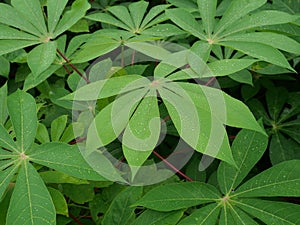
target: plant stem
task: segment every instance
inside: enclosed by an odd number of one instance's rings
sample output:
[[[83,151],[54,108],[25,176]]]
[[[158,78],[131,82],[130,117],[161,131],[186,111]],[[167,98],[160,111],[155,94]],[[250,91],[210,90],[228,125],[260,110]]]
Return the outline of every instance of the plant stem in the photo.
[[[58,49],[57,48],[57,53],[68,63],[73,70],[77,72],[78,75],[86,81],[86,83],[90,83],[90,80],[81,73],[76,66],[74,66],[71,62],[70,64],[70,60]]]

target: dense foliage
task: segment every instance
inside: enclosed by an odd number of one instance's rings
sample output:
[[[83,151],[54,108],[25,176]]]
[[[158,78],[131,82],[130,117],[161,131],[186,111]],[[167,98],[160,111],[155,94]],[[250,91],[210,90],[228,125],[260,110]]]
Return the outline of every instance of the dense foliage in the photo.
[[[300,48],[300,0],[207,0],[129,1],[107,0],[1,0],[0,6],[0,224],[33,225],[56,224],[151,225],[246,224],[300,224],[300,175],[300,92],[299,88]]]

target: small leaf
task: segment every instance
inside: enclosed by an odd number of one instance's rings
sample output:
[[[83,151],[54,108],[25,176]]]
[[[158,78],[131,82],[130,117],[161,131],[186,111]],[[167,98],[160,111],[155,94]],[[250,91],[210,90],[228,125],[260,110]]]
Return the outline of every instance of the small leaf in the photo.
[[[67,124],[68,117],[67,115],[63,115],[59,117],[52,121],[51,126],[51,139],[54,143],[54,141],[59,141],[59,140],[65,129]]]
[[[49,41],[51,42],[44,43],[36,47],[28,53],[28,65],[33,73],[34,77],[39,75],[47,69],[52,64],[56,57],[56,49],[57,45],[56,42]]]
[[[12,94],[8,98],[8,109],[11,121],[12,121],[13,128],[16,135],[16,143],[18,147],[19,151],[24,152],[30,148],[34,141],[36,135],[37,127],[37,119],[36,110],[37,112],[35,100],[31,95],[20,90],[18,90]]]
[[[48,190],[51,196],[56,212],[56,214],[65,215],[63,216],[68,216],[68,206],[66,200],[64,196],[59,190],[49,187],[48,186]]]
[[[249,180],[238,188],[235,192],[235,196],[244,197],[250,197],[254,196],[257,197],[264,196],[262,197],[285,196],[300,196],[300,180],[299,176],[300,170],[300,160],[291,160],[280,163],[261,173]]]
[[[56,220],[55,209],[50,195],[45,185],[35,169],[31,164],[25,161],[21,167],[11,199],[7,215],[7,219],[6,224],[9,225],[17,224],[30,225],[34,225],[38,224],[43,225],[56,225]]]
[[[2,56],[0,56],[0,76],[2,76],[6,78],[10,77],[9,76],[10,70],[10,63],[7,59]]]
[[[233,74],[229,75],[229,79],[230,78],[240,83],[244,84],[248,84],[252,86],[253,86],[252,74],[247,69],[243,69],[245,70],[242,70]]]
[[[82,18],[83,18],[87,10],[90,9],[90,4],[85,0],[75,0],[72,5],[70,10],[66,11],[63,15],[61,19],[57,25],[54,32],[54,36],[56,37],[62,33],[67,30],[71,27],[78,21]]]
[[[110,206],[106,212],[103,218],[102,224],[105,225],[129,225],[134,220],[135,216],[135,208],[130,206],[134,203],[138,200],[139,200],[142,194],[142,187],[127,187],[124,191],[120,192],[113,200]]]
[[[159,211],[169,211],[181,209],[202,204],[206,203],[213,202],[220,197],[218,191],[213,186],[206,184],[198,182],[190,182],[188,183],[175,183],[163,185],[155,188],[146,193],[135,205],[139,205],[151,209]]]
[[[63,143],[58,143],[52,142],[50,143],[42,144],[32,149],[29,155],[31,161],[48,167],[75,177],[84,179],[95,180],[106,180],[92,169],[82,156],[77,146],[73,146]]]
[[[37,129],[36,139],[42,144],[45,143],[50,142],[49,134],[47,128],[44,124],[40,123],[39,122]]]

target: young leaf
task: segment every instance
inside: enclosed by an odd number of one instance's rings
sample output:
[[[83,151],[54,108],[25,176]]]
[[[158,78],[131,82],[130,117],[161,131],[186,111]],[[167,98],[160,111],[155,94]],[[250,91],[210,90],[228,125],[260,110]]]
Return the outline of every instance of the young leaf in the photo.
[[[25,161],[22,164],[11,199],[7,215],[7,219],[6,224],[9,225],[17,224],[32,225],[40,224],[41,225],[56,225],[56,220],[55,209],[50,195],[45,185],[35,169],[29,162]]]
[[[234,196],[245,197],[254,197],[252,196],[258,197],[262,196],[267,197],[267,196],[271,197],[280,196],[300,196],[300,180],[299,176],[300,170],[300,160],[289,160],[291,161],[286,161],[278,164],[263,172],[252,178],[242,185],[235,191]]]
[[[68,206],[66,200],[64,196],[59,190],[49,187],[48,186],[48,190],[51,196],[56,212],[56,214],[64,215],[65,216],[69,216],[68,211]]]
[[[39,75],[43,72],[52,64],[56,57],[56,49],[57,45],[56,42],[48,41],[50,42],[44,43],[34,48],[28,55],[28,65],[33,73],[35,77]]]
[[[163,185],[153,189],[145,194],[135,205],[139,205],[148,208],[159,211],[171,211],[181,209],[206,203],[213,202],[220,197],[220,195],[217,190],[213,186],[198,182],[191,182],[187,183],[175,183]]]
[[[35,100],[31,95],[20,90],[18,90],[12,94],[8,98],[8,109],[11,121],[12,121],[13,128],[16,135],[16,143],[18,147],[19,151],[24,152],[30,148],[34,141],[36,135],[37,127],[37,119],[36,110],[37,112]]]
[[[268,140],[267,136],[261,134],[257,132],[247,130],[243,130],[238,133],[233,143],[232,148],[233,156],[237,165],[237,168],[231,166],[223,162],[219,165],[218,170],[218,182],[223,193],[223,194],[227,194],[236,188],[242,181],[262,156],[267,146]]]
[[[135,208],[130,206],[134,203],[138,200],[139,200],[142,194],[142,187],[128,187],[123,191],[118,194],[113,200],[104,217],[102,223],[104,225],[127,225],[131,224],[135,217]]]
[[[47,128],[44,124],[40,123],[39,122],[37,129],[36,139],[42,144],[45,143],[50,142],[49,134]]]
[[[29,156],[30,160],[34,162],[48,167],[75,177],[84,179],[95,180],[106,180],[92,169],[87,162],[86,162],[77,146],[73,146],[63,143],[58,143],[52,142],[50,143],[43,144],[36,147],[30,151]]]
[[[11,3],[14,8],[18,11],[18,13],[22,14],[26,19],[28,21],[35,26],[40,33],[45,34],[47,33],[47,29],[46,27],[44,18],[40,2],[39,0],[31,0],[27,1],[21,0],[12,0]]]

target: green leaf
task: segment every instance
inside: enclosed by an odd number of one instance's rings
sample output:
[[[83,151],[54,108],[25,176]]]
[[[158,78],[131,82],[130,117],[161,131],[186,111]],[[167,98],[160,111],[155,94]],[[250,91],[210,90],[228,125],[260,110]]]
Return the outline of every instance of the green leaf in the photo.
[[[229,79],[230,77],[231,79],[236,81],[240,83],[252,85],[250,86],[253,86],[252,76],[251,71],[250,73],[247,69],[243,69],[245,70],[242,70],[233,74],[229,75]]]
[[[126,43],[125,46],[126,46],[137,51],[153,58],[154,59],[163,60],[168,58],[171,54],[169,51],[164,48],[160,46],[145,42],[133,42],[129,43]]]
[[[69,216],[68,211],[68,206],[66,200],[64,196],[59,190],[49,187],[48,186],[48,190],[51,196],[56,212],[56,214],[64,215],[65,216]]]
[[[142,224],[153,225],[161,225],[172,224],[176,224],[183,215],[183,210],[171,212],[162,212],[150,210],[146,210],[135,220],[134,221],[131,225],[138,225]]]
[[[147,8],[149,4],[148,2],[144,1],[138,1],[140,2],[131,3],[128,7],[132,20],[133,20],[135,29],[138,29],[140,26],[146,12]]]
[[[38,173],[46,184],[50,183],[51,184],[60,184],[64,183],[77,184],[89,184],[89,182],[88,181],[83,179],[79,179],[57,171],[47,171],[43,172]]]
[[[184,34],[185,32],[180,29],[176,26],[171,24],[158,24],[154,26],[147,29],[142,32],[143,35],[149,35],[161,37],[167,37],[171,36],[180,35]]]
[[[291,139],[286,138],[285,136],[278,132],[277,132],[273,135],[272,135],[270,144],[269,155],[272,165],[274,165],[284,161],[286,161],[294,159],[300,159],[299,144],[293,140]]]
[[[10,77],[9,76],[10,70],[10,63],[7,59],[2,56],[0,56],[0,76],[2,76],[6,78]],[[0,28],[1,30],[1,26]]]
[[[255,216],[266,224],[285,224],[283,225],[299,224],[300,220],[299,217],[300,209],[299,205],[288,203],[272,201],[269,201],[257,199],[242,199],[244,200],[237,201],[237,206],[248,213]]]
[[[19,152],[18,148],[14,141],[2,124],[0,124],[0,147],[5,148],[11,151]]]
[[[48,25],[48,29],[50,34],[54,34],[53,33],[59,21],[61,14],[62,16],[63,11],[67,4],[68,0],[54,0],[50,1],[48,0],[47,3],[47,7]]]
[[[0,39],[4,39],[8,40],[12,39],[13,40],[19,39],[20,40],[30,40],[39,41],[39,37],[38,39],[37,37],[32,35],[25,32],[20,31],[14,28],[4,25],[0,24],[0,28],[1,32],[0,35]]]
[[[171,211],[181,209],[206,203],[213,202],[220,197],[218,191],[213,186],[206,184],[198,182],[191,182],[187,183],[175,183],[163,185],[155,188],[146,193],[135,205],[143,206],[147,208],[159,211]]]
[[[220,42],[220,46],[221,45],[228,47],[231,47],[243,53],[259,59],[270,63],[276,65],[289,69],[293,71],[293,69],[290,65],[287,60],[281,52],[274,48],[268,45],[263,44],[255,42],[244,42],[230,41],[226,41],[224,42]]]
[[[72,5],[70,10],[66,11],[63,15],[61,19],[57,25],[54,32],[54,36],[56,37],[62,33],[67,30],[71,27],[78,21],[85,16],[86,11],[89,9],[90,9],[90,5],[87,0],[75,0]]]
[[[246,15],[250,12],[260,7],[265,4],[268,0],[250,0],[252,1],[246,0],[233,0],[225,12],[221,19],[217,24],[215,28],[215,35],[219,34],[221,32],[227,28],[236,21]]]
[[[15,224],[32,225],[40,224],[41,225],[56,225],[56,220],[55,209],[49,193],[45,185],[40,177],[37,172],[31,164],[25,161],[22,164],[11,199],[7,215],[7,219],[6,224],[9,225]]]
[[[34,48],[34,49],[29,52],[28,57],[28,65],[30,68],[34,76],[38,76],[39,75],[47,69],[52,64],[56,57],[56,49],[57,45],[56,42],[55,42],[49,41],[51,42],[44,43]]]
[[[129,225],[134,220],[135,216],[135,208],[130,206],[134,203],[138,200],[139,200],[142,194],[142,187],[127,187],[124,191],[120,192],[113,200],[111,204],[105,214],[102,223],[104,225]]]
[[[43,34],[47,34],[47,29],[46,27],[44,18],[40,2],[39,0],[32,0],[28,1],[20,0],[11,0],[11,3],[14,8],[21,14],[32,24],[36,27],[39,32]]]
[[[285,88],[281,87],[278,88],[270,89],[266,92],[266,97],[267,105],[269,113],[271,119],[275,121],[278,121],[280,115],[285,106],[286,102],[288,98],[289,93],[288,92]]]
[[[87,147],[90,149],[96,149],[100,147],[104,146],[110,143],[117,138],[120,134],[125,128],[137,104],[143,97],[147,91],[146,89],[139,89],[128,93],[118,98],[107,106],[102,110],[97,115],[91,124],[88,131],[87,138]]]
[[[34,45],[40,43],[40,41],[28,40],[0,40],[0,55],[6,54],[23,48]]]
[[[299,176],[300,170],[300,160],[291,160],[280,163],[261,173],[249,180],[238,188],[235,192],[235,196],[244,197],[250,197],[254,196],[257,197],[262,196],[267,197],[267,196],[271,197],[276,196],[300,196],[300,180]]]
[[[59,141],[59,140],[65,129],[67,124],[68,117],[67,115],[63,115],[59,117],[52,121],[51,126],[51,139],[54,143],[54,141]]]
[[[271,46],[271,47],[276,48],[281,50],[299,55],[300,53],[300,43],[299,43],[293,39],[281,34],[274,33],[268,32],[252,32],[250,33],[249,33],[234,35],[224,38],[223,41],[251,42],[260,43]]]
[[[208,66],[210,71],[204,72],[205,73],[200,75],[203,77],[211,77],[212,75],[215,76],[224,76],[229,75],[242,70],[248,67],[257,61],[258,60],[246,59],[223,59],[225,60],[220,60],[213,62],[209,63]]]
[[[187,11],[183,9],[170,9],[166,10],[166,15],[177,25],[192,35],[199,38],[199,39],[203,39],[206,40],[206,37],[204,33],[203,33],[200,25],[191,14]]]
[[[40,123],[39,122],[37,129],[36,139],[41,143],[43,144],[44,143],[50,142],[49,134],[47,128],[44,124]]]
[[[214,29],[215,19],[216,12],[217,0],[198,0],[197,2],[204,29],[209,36],[211,35]]]
[[[153,7],[150,8],[149,11],[143,20],[143,21],[140,27],[143,29],[146,29],[150,27],[151,26],[156,25],[152,23],[158,19],[160,14],[166,10],[170,5],[166,4],[162,4],[164,5],[157,5]],[[167,21],[167,18],[166,19]]]
[[[15,134],[16,134],[16,143],[20,152],[26,152],[30,148],[34,141],[36,135],[37,127],[37,119],[36,110],[37,112],[35,100],[31,95],[20,90],[17,91],[10,95],[7,102],[8,106],[8,110]]]
[[[223,193],[223,194],[227,194],[236,189],[236,188],[243,180],[258,161],[262,156],[266,149],[268,142],[268,137],[257,132],[247,130],[243,130],[238,133],[232,145],[232,151],[234,159],[237,165],[237,168],[231,166],[223,162],[219,165],[218,170],[218,182]]]
[[[220,36],[224,37],[235,33],[242,32],[240,31],[251,29],[256,27],[260,27],[268,25],[283,24],[288,23],[294,21],[297,17],[284,12],[273,10],[263,10],[244,17],[240,20],[236,22],[229,27],[223,32],[222,32]]]
[[[30,160],[34,162],[48,167],[75,177],[84,179],[95,180],[104,180],[104,178],[102,177],[90,167],[81,154],[81,153],[77,146],[73,146],[63,143],[58,143],[53,142],[49,143],[43,144],[32,149],[29,155]]]
[[[114,26],[122,28],[129,31],[131,29],[126,24],[112,16],[106,13],[101,13],[97,12],[99,13],[94,13],[86,16],[85,18],[91,20],[100,22],[110,24]]]
[[[160,115],[157,100],[156,94],[157,93],[153,92],[146,95],[139,104],[133,115],[130,120],[124,132],[122,140],[123,149],[124,155],[127,160],[128,164],[134,166],[141,166],[146,160],[156,146],[160,137],[161,127]]]
[[[254,220],[253,219],[249,214],[247,214],[243,211],[236,207],[227,207],[230,209],[226,209],[227,213],[227,218],[224,220],[228,222],[228,223],[241,224],[254,225],[258,225],[258,223]],[[223,207],[224,211],[226,210]],[[231,221],[231,222],[228,221],[232,220]]]
[[[191,214],[187,217],[180,221],[181,222],[177,224],[180,225],[187,225],[196,224],[200,225],[211,224],[216,224],[219,216],[220,211],[220,207],[218,204],[214,203],[206,206],[204,206],[196,210]]]
[[[0,113],[0,124],[4,124],[6,121],[8,117],[7,100],[8,89],[7,88],[7,83],[5,83],[0,89],[0,106],[1,104]]]
[[[16,171],[17,173],[18,166],[12,166],[4,170],[1,170],[0,177],[0,199],[2,199],[3,195],[5,192],[8,186],[15,175]]]
[[[90,184],[78,185],[77,183],[76,185],[72,184],[62,184],[63,193],[68,196],[71,200],[78,204],[84,204],[84,203],[92,201],[95,196],[94,190],[94,186]]]
[[[125,6],[121,5],[114,5],[116,6],[109,7],[108,10],[111,13],[118,19],[127,25],[129,28],[133,29],[135,28],[131,15],[130,15],[128,10]]]
[[[87,101],[94,100],[114,96],[125,93],[129,91],[137,89],[145,86],[150,83],[148,79],[139,75],[126,75],[128,76],[114,77],[107,79],[97,81],[84,86],[71,94],[66,96],[61,99],[66,100]]]
[[[9,5],[8,4],[0,3],[0,23],[1,23],[14,27],[18,28],[18,29],[26,31],[33,34],[37,36],[39,36],[41,35],[41,31],[34,26],[29,22],[25,16],[21,13]],[[35,7],[41,4],[38,3],[38,5],[35,5]],[[44,21],[44,20],[45,19],[41,20]],[[40,22],[37,23],[40,24]]]

